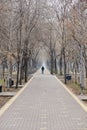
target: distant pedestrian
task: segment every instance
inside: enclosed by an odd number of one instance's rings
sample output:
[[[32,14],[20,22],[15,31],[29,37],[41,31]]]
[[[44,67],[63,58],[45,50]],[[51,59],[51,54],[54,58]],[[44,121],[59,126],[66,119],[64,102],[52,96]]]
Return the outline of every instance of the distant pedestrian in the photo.
[[[44,68],[45,70],[44,66],[41,67],[42,73],[43,75],[44,73]]]

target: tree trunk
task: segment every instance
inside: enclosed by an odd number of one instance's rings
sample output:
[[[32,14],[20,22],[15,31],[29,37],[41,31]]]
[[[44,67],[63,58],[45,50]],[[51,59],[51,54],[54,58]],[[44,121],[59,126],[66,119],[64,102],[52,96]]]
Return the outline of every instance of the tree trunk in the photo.
[[[51,74],[53,74],[53,68],[54,66],[53,63],[54,65],[53,60],[53,53],[51,56]]]
[[[65,48],[64,46],[63,51],[64,63],[64,79],[65,85],[67,83],[66,76],[66,61],[65,52]]]
[[[5,68],[3,64],[2,67],[2,73],[4,79],[5,72]]]
[[[9,75],[12,79],[12,59],[10,57],[9,66]]]
[[[86,77],[87,79],[87,59],[85,57],[85,65]]]
[[[81,62],[80,67],[80,85],[81,89],[84,89],[85,85],[85,77],[84,73],[85,69],[83,68],[85,68],[85,64],[83,54],[83,45],[81,45],[80,52],[80,64]]]
[[[18,60],[17,65],[17,74],[16,85],[16,90],[18,88],[19,76],[19,66],[20,62]]]
[[[26,57],[25,62],[25,84],[27,82],[28,78],[28,61]]]
[[[57,62],[55,57],[55,74],[57,74],[58,73],[57,68]]]
[[[22,83],[22,65],[20,68],[20,79],[19,82],[21,86]]]
[[[62,72],[62,55],[60,58],[59,65],[60,71],[60,75],[64,74]]]
[[[20,81],[19,79],[20,86],[22,84],[23,74],[23,66],[22,68],[23,64],[23,57],[21,61],[20,72]]]
[[[77,83],[77,66],[75,61],[75,83]]]
[[[87,67],[85,67],[86,71],[86,79],[87,77]]]

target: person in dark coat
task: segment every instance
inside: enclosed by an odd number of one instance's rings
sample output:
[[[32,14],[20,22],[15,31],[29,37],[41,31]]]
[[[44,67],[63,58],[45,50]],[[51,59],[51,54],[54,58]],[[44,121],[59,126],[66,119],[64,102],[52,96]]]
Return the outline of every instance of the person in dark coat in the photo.
[[[44,68],[45,70],[44,66],[41,67],[42,73],[43,75],[44,73]]]

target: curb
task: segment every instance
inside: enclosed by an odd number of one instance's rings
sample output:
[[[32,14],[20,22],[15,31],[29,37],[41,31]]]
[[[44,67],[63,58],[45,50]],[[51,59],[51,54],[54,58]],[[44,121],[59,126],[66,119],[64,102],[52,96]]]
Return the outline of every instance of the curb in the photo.
[[[67,85],[63,84],[55,75],[55,77],[57,80],[67,91],[74,99],[82,108],[86,113],[87,111],[87,106],[86,106],[78,99],[76,95],[71,92],[66,86]]]
[[[4,113],[11,105],[12,103],[13,105],[13,103],[19,96],[28,86],[33,79],[33,76],[24,86],[21,90],[18,91],[16,95],[9,100],[0,110],[0,118]]]

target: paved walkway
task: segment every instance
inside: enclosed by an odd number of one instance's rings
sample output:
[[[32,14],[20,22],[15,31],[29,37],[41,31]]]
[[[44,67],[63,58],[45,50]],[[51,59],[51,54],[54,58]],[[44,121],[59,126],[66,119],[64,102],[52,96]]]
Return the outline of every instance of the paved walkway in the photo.
[[[48,72],[43,75],[38,72],[34,77],[30,83],[16,99],[10,106],[3,114],[0,118],[0,130],[87,130],[87,113],[67,91],[63,86],[55,77],[56,76],[51,76]]]

